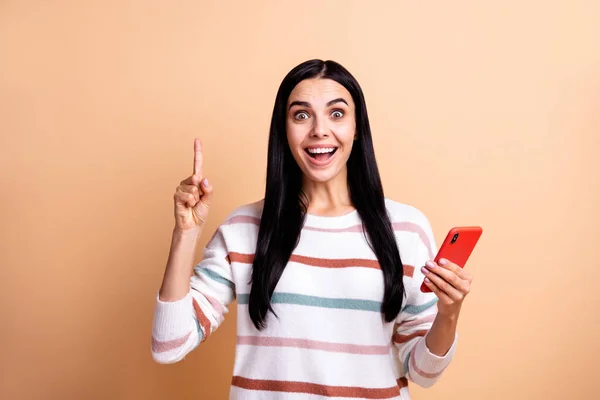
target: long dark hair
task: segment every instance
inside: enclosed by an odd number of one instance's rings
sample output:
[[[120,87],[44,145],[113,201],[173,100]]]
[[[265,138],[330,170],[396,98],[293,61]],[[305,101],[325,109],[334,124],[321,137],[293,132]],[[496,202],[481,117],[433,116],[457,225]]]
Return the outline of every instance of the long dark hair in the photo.
[[[346,88],[354,100],[357,138],[347,162],[347,180],[351,200],[361,218],[367,242],[376,255],[384,276],[385,290],[381,310],[387,322],[392,321],[399,313],[404,295],[403,268],[393,229],[385,205],[385,199],[374,151],[364,95],[356,79],[341,65],[333,61],[309,60],[293,68],[283,80],[277,92],[271,121],[268,148],[268,161],[264,202],[251,278],[251,289],[249,297],[249,313],[255,327],[260,330],[265,327],[267,312],[275,313],[271,305],[271,297],[290,257],[298,243],[308,206],[307,198],[302,191],[302,173],[292,154],[287,141],[286,126],[287,103],[291,92],[300,81],[312,78],[332,79]]]

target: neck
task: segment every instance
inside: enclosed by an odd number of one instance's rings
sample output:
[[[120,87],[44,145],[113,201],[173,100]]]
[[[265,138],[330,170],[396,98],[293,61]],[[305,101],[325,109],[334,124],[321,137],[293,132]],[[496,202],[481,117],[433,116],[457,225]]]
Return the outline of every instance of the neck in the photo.
[[[308,199],[308,214],[326,216],[336,216],[343,215],[355,209],[351,201],[347,183],[347,172],[345,168],[334,178],[329,181],[323,182],[318,182],[310,180],[304,177],[303,190]]]

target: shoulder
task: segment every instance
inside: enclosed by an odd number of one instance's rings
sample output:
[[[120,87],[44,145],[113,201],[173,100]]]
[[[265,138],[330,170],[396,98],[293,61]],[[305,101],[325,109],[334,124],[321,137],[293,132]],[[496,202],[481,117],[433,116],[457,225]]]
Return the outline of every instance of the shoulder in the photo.
[[[415,206],[399,202],[386,198],[385,201],[387,210],[392,223],[409,224],[413,224],[418,226],[424,230],[429,230],[431,229],[429,220],[423,212]]]
[[[224,223],[226,224],[234,222],[237,220],[249,219],[258,220],[259,222],[263,211],[264,199],[262,199],[257,201],[237,206],[229,213],[225,219]]]
[[[255,244],[263,208],[263,201],[259,200],[251,203],[240,205],[232,209],[221,222],[207,243],[207,248],[218,247],[228,247],[232,246],[236,248],[240,246],[247,247]],[[244,251],[250,251],[249,248]]]
[[[429,219],[421,210],[414,206],[391,200],[386,198],[386,207],[396,235],[404,236],[407,235],[417,239],[417,241],[423,245],[427,252],[429,257],[432,258],[436,247],[434,235]]]

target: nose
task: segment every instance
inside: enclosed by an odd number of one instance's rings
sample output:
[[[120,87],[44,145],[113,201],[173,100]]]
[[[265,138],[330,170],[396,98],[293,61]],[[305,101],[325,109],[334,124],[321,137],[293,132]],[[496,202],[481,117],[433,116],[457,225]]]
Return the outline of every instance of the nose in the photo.
[[[321,117],[314,117],[313,129],[312,130],[311,135],[312,137],[321,138],[328,137],[329,135],[329,130],[328,128],[326,119]]]

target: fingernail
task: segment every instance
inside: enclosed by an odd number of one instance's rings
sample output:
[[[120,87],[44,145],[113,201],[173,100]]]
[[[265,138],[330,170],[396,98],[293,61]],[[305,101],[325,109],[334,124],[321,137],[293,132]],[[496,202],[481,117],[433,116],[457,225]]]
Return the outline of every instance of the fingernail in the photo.
[[[422,266],[421,271],[423,274],[428,274],[429,272],[429,270],[427,268],[423,267]]]
[[[441,266],[445,266],[447,264],[447,260],[445,259],[440,259],[439,263]]]
[[[425,277],[424,280],[426,282],[430,282],[429,278]]]
[[[203,183],[204,186],[207,187],[208,187],[208,179],[206,178],[204,178]]]
[[[434,268],[435,266],[435,264],[431,261],[427,261],[426,264],[429,268]]]

